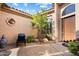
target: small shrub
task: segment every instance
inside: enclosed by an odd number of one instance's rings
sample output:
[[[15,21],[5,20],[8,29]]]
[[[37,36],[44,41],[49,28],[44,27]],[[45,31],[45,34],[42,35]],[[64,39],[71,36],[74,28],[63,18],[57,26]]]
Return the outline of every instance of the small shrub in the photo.
[[[46,37],[48,40],[52,40],[52,38],[51,34],[47,34]]]
[[[31,35],[27,37],[27,40],[26,38],[27,43],[30,43],[34,41],[34,37]]]
[[[68,48],[70,52],[74,54],[75,55],[79,55],[78,51],[79,53],[79,42],[77,41],[71,41],[73,42],[69,42]]]

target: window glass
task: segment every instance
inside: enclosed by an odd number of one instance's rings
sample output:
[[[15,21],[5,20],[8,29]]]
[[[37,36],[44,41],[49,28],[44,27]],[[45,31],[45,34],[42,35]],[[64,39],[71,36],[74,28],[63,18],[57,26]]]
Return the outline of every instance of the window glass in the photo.
[[[71,4],[73,5],[70,5],[66,8],[65,9],[62,14],[62,16],[66,15],[70,13],[75,12],[75,4]]]
[[[52,20],[53,20],[51,15],[49,16],[48,17],[48,28],[47,31],[48,29],[48,33],[52,33]]]

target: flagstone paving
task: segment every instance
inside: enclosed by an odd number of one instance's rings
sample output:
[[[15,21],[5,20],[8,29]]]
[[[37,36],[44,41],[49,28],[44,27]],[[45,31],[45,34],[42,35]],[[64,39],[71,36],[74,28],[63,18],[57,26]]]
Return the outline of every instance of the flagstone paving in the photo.
[[[18,52],[17,53],[18,56],[74,56],[70,53],[69,53],[67,48],[63,46],[62,47],[62,43],[56,43],[54,44],[48,44],[36,45],[23,47],[19,48]]]

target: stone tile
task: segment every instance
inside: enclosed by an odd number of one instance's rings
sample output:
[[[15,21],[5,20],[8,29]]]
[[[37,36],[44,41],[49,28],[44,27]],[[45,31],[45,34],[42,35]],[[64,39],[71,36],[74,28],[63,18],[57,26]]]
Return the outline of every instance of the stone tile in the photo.
[[[13,48],[15,49],[11,49],[11,53],[12,52],[9,56],[17,56],[17,55],[19,48]]]
[[[67,53],[68,49],[66,47],[62,46],[62,43],[60,42],[58,43],[48,43],[44,44],[36,43],[31,43],[30,45],[30,43],[27,45],[22,47],[14,48],[16,49],[11,49],[12,53],[11,52],[10,56],[72,56],[72,54],[68,52]]]
[[[0,51],[0,56],[8,56],[12,53],[11,52],[10,50],[2,50],[4,51]]]
[[[63,52],[62,53],[67,50],[67,48],[62,46],[61,43],[57,44],[59,43],[55,44],[48,44],[42,45],[32,46],[27,48],[27,47],[20,48],[17,55],[20,56],[38,56],[51,55],[59,52]],[[62,56],[67,55],[72,55],[70,54],[66,54],[68,53],[65,54],[57,54],[61,56],[62,55]]]

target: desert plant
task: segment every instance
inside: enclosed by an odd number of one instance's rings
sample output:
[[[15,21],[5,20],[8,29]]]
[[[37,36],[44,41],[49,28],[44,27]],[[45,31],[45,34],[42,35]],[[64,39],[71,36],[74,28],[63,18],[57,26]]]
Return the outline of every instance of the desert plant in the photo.
[[[71,41],[73,42],[69,42],[68,48],[70,52],[74,54],[75,55],[79,55],[79,41]]]
[[[34,37],[31,35],[27,37],[27,40],[26,38],[27,43],[30,43],[34,41]]]
[[[52,40],[52,35],[50,34],[46,34],[46,38],[49,40]]]
[[[33,15],[33,19],[32,22],[37,27],[38,30],[38,38],[39,38],[39,42],[42,37],[42,31],[46,29],[48,25],[47,20],[49,19],[47,18],[47,13],[44,13],[44,12],[46,12],[46,11],[42,10],[42,12],[40,13],[38,12],[37,14]],[[43,14],[44,13],[44,14]]]

